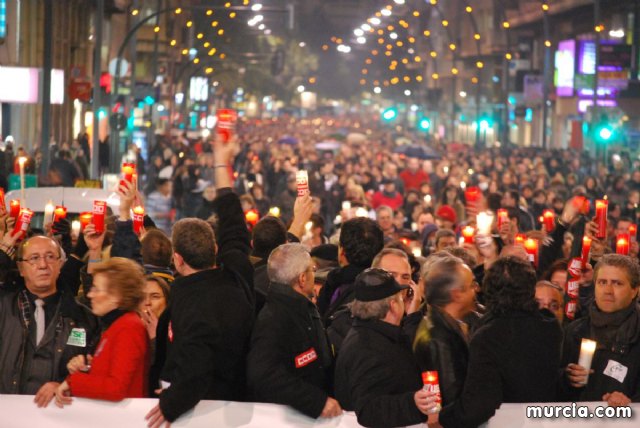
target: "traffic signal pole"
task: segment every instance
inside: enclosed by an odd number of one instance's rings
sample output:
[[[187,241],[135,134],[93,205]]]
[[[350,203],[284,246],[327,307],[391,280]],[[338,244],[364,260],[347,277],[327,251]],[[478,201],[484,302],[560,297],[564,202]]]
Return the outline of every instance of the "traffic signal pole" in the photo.
[[[84,154],[90,156],[90,174],[92,179],[98,179],[100,175],[99,167],[100,165],[100,151],[99,128],[99,110],[101,103],[100,79],[102,70],[101,65],[101,55],[103,35],[104,7],[104,0],[96,0],[96,4],[94,28],[95,29],[94,40],[93,79],[93,117],[91,153]]]

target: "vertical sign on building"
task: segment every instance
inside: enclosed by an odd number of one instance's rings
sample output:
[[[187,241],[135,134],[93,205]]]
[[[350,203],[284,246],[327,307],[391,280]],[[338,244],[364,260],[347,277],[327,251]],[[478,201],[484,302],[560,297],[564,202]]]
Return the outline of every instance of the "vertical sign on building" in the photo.
[[[6,36],[7,25],[6,12],[6,0],[0,0],[0,40],[3,40]]]

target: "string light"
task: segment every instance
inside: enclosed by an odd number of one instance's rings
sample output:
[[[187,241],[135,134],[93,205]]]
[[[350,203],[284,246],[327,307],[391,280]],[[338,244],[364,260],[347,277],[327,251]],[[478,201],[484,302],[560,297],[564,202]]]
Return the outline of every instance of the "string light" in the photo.
[[[132,16],[137,16],[139,14],[139,10],[137,9],[133,9],[131,13]]]
[[[159,26],[155,26],[154,28],[154,32],[157,33],[159,33],[160,29],[160,28]]]

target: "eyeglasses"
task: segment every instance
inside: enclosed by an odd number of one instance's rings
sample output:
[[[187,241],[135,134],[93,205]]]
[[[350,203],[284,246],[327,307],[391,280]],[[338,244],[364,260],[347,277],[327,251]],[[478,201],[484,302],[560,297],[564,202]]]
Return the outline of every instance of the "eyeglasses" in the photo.
[[[21,258],[16,261],[25,262],[33,266],[38,265],[43,259],[46,264],[52,264],[61,259],[61,257],[56,255],[52,253],[48,253],[43,255],[37,254],[32,255],[27,258]]]

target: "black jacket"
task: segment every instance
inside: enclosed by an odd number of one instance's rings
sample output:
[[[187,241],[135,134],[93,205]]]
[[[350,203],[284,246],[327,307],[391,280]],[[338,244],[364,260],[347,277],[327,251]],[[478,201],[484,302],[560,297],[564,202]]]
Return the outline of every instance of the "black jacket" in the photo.
[[[288,405],[313,418],[319,417],[329,395],[332,376],[333,359],[317,309],[313,303],[286,285],[271,283],[266,304],[258,316],[251,340],[251,348],[248,358],[247,379],[253,400]]]
[[[344,308],[347,304],[354,300],[355,295],[354,288],[355,278],[367,268],[351,265],[337,268],[328,273],[327,279],[318,296],[318,308],[327,328],[331,323],[330,317],[339,310]]]
[[[443,427],[476,427],[489,419],[503,402],[511,403],[534,402],[555,402],[561,343],[561,331],[558,322],[550,312],[544,311],[531,313],[514,311],[500,316],[489,313],[484,316],[469,345],[469,365],[462,394],[458,400],[443,408],[438,420]]]
[[[640,308],[635,303],[634,310],[618,329],[613,343],[609,347],[599,341],[590,367],[595,371],[589,375],[587,386],[581,388],[574,388],[569,385],[565,375],[562,376],[562,398],[569,401],[601,401],[604,394],[616,391],[624,393],[634,402],[640,402]],[[570,324],[566,330],[563,350],[562,369],[570,363],[578,363],[582,337],[597,340],[592,333],[591,318],[588,314],[586,317],[576,320]]]
[[[171,422],[196,405],[201,399],[242,401],[245,397],[246,373],[246,358],[254,316],[252,275],[254,271],[248,259],[249,247],[249,238],[238,196],[222,188],[217,199],[219,203],[218,268],[202,271],[174,280],[172,287],[170,304],[159,320],[157,340],[162,341],[156,353],[156,361],[164,356],[162,350],[166,347],[166,359],[160,378],[172,384],[160,395],[160,407],[166,419]]]
[[[454,320],[440,309],[430,305],[427,316],[423,319],[418,328],[414,342],[414,353],[421,371],[437,371],[439,375],[439,383],[443,406],[453,403],[461,394],[466,376],[469,356],[468,344],[461,329],[456,325]]]
[[[403,333],[401,328],[380,320],[367,320],[355,319],[352,328],[344,341],[336,363],[335,384],[336,396],[344,410],[356,412],[358,423],[367,427],[386,427],[403,426],[424,423],[427,419],[417,408],[414,401],[414,393],[422,388],[421,375],[411,350],[409,340]]]

